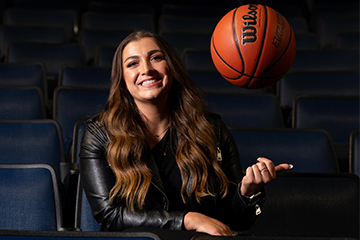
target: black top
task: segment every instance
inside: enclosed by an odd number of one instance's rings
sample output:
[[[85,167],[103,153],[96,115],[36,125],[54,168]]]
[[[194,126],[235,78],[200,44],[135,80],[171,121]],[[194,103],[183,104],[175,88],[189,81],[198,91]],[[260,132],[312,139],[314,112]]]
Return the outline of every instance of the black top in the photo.
[[[188,210],[182,200],[180,192],[181,192],[182,180],[180,170],[176,162],[175,153],[171,143],[170,136],[170,130],[167,130],[164,136],[152,150],[152,154],[156,162],[163,185],[167,196],[169,201],[169,211],[173,210],[177,211]]]

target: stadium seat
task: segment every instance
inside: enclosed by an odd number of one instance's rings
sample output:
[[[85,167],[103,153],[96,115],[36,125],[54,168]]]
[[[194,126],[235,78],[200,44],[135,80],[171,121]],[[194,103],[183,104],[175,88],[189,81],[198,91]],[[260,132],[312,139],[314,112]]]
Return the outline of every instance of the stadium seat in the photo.
[[[352,131],[350,138],[350,162],[349,164],[351,173],[355,174],[360,177],[360,136],[360,131],[359,129]]]
[[[34,239],[59,240],[92,240],[90,239],[99,240],[158,240],[162,239],[158,235],[154,233],[149,231],[135,232],[93,232],[71,231],[37,231],[15,230],[0,230],[0,240],[30,240]],[[174,231],[174,235],[179,233],[179,231]],[[313,239],[316,240],[322,240],[320,239]],[[290,238],[285,240],[291,240]],[[342,240],[341,238],[336,240]],[[312,240],[311,238],[307,240]]]
[[[209,50],[188,48],[183,51],[181,57],[183,60],[185,69],[188,71],[217,71],[212,61],[211,54]]]
[[[359,49],[360,37],[360,32],[358,31],[356,32],[346,32],[338,33],[335,40],[335,48],[338,49]]]
[[[188,71],[188,73],[194,82],[200,89],[201,91],[205,93],[228,94],[243,94],[241,93],[250,94],[257,94],[264,93],[267,91],[264,89],[248,89],[242,88],[232,84],[222,77],[220,73],[216,71]]]
[[[297,32],[298,33],[308,33],[309,31],[309,29],[307,21],[305,17],[304,16],[300,16],[296,17],[292,16],[293,17],[286,18],[294,32],[296,37]]]
[[[9,44],[8,52],[6,62],[11,63],[37,62],[41,62],[45,66],[46,72],[46,76],[50,78],[58,78],[59,72],[63,65],[69,65],[86,66],[84,54],[84,51],[81,45],[77,44],[60,44],[19,42],[13,42]]]
[[[83,88],[106,89],[110,89],[110,83],[111,73],[110,69],[106,68],[84,67],[68,66],[64,66],[61,71],[60,74],[58,86],[62,86],[75,87]]]
[[[27,26],[9,25],[9,26],[5,25],[0,27],[0,46],[1,58],[3,58],[6,53],[8,44],[14,41],[34,42],[45,43],[66,43],[70,41],[68,38],[67,40],[65,31],[63,27],[53,27],[43,26],[37,27]]]
[[[115,53],[117,49],[117,47],[113,47],[102,46],[98,47],[95,57],[94,65],[97,67],[110,68],[112,67],[113,58]]]
[[[143,29],[151,31],[155,31],[154,15],[150,14],[121,14],[123,15],[115,14],[100,13],[90,12],[85,12],[82,16],[82,29],[92,29],[115,30],[138,30]]]
[[[109,14],[155,14],[155,12],[153,4],[148,3],[124,4],[123,2],[119,3],[109,2],[94,1],[90,1],[88,4],[87,9],[88,12],[100,13]]]
[[[278,175],[274,181],[265,186],[266,190],[267,198],[262,208],[262,212],[250,230],[246,234],[258,237],[275,237],[283,239],[282,236],[287,237],[306,238],[310,237],[326,238],[343,237],[359,239],[359,179],[356,175],[350,174],[339,174],[284,173]]]
[[[75,227],[76,229],[80,229],[82,231],[99,231],[99,224],[95,219],[92,214],[92,211],[84,190],[83,189],[81,185],[80,176],[79,178],[77,192],[76,204],[75,221]]]
[[[226,8],[225,4],[221,4],[211,5],[211,2],[210,4],[206,6],[202,5],[193,5],[190,7],[188,6],[190,5],[165,3],[162,7],[161,11],[161,15],[166,16],[187,17],[194,17],[194,16],[207,18],[210,17],[216,17],[221,18],[224,14],[225,16],[226,12],[227,8]]]
[[[343,97],[305,95],[298,95],[294,101],[292,120],[292,124],[293,128],[319,128],[324,129],[329,132],[333,140],[337,156],[339,160],[340,170],[348,172],[349,170],[349,136],[354,130],[358,129],[360,120],[359,117],[360,105],[359,97]]]
[[[166,31],[186,32],[199,33],[212,33],[216,25],[221,18],[222,17],[200,17],[194,16],[188,17],[180,16],[162,15],[159,17],[158,30],[159,32]]]
[[[58,231],[62,229],[62,220],[59,188],[58,187],[56,173],[52,167],[46,164],[0,164],[0,206],[1,212],[0,225],[0,229],[17,230]],[[9,160],[12,159],[10,155]]]
[[[262,94],[258,95],[252,94],[247,95],[213,94],[204,94],[204,98],[208,103],[209,110],[220,115],[225,124],[230,127],[263,127],[280,128],[284,127],[282,116],[279,104],[275,96],[270,94]]]
[[[283,129],[265,128],[232,128],[230,130],[233,136],[239,151],[241,163],[244,170],[248,167],[256,163],[258,157],[265,157],[271,159],[275,165],[283,163],[291,163],[295,167],[289,172],[318,173],[339,173],[339,168],[333,145],[327,132],[317,129],[310,130],[282,128]]]
[[[339,33],[353,31],[351,32],[359,33],[359,25],[360,17],[359,19],[359,12],[357,15],[339,16],[325,16],[320,18],[318,23],[317,32],[319,37],[320,45],[321,49],[334,49],[336,42],[336,37]]]
[[[101,46],[117,47],[124,38],[133,31],[119,30],[113,30],[91,29],[81,29],[79,36],[80,42],[84,48],[85,52],[86,58],[88,65],[91,65],[94,60],[97,49]]]
[[[77,164],[79,167],[80,162],[79,153],[80,153],[82,137],[86,127],[86,120],[81,120],[77,122],[74,127],[73,135],[72,150],[73,148],[72,157],[72,162]]]
[[[12,8],[6,8],[4,15],[4,25],[10,25],[33,26],[38,26],[59,27],[63,27],[66,33],[72,41],[75,41],[75,36],[79,28],[77,20],[77,13],[73,10],[61,9],[53,10],[49,9],[45,10],[30,9]]]
[[[291,109],[296,95],[301,94],[319,95],[332,96],[359,96],[360,92],[359,73],[357,72],[296,72],[292,73],[287,73],[278,83],[278,89],[277,93],[280,100],[280,107]]]
[[[296,56],[292,65],[289,71],[290,72],[310,71],[315,72],[323,71],[326,72],[349,71],[359,71],[359,50],[303,50],[296,52]]]
[[[211,33],[186,33],[174,31],[164,31],[159,34],[173,47],[174,47],[180,57],[182,53],[186,48],[203,49],[209,50],[210,46]]]
[[[0,153],[1,151],[0,160],[0,164],[22,164],[45,163],[51,165],[60,179],[64,177],[60,170],[60,164],[65,161],[63,144],[62,142],[60,126],[57,122],[51,119],[44,119],[42,120],[0,120]]]
[[[53,118],[58,121],[61,126],[65,152],[66,156],[68,156],[73,136],[73,130],[76,123],[81,120],[87,119],[101,112],[104,108],[109,94],[109,90],[97,90],[89,88],[74,88],[70,87],[60,86],[55,89],[54,95]]]
[[[307,32],[309,33],[295,33],[296,45],[296,49],[297,51],[302,50],[320,50],[318,38],[317,34],[312,32]]]
[[[39,88],[34,86],[35,87],[0,87],[0,119],[46,119],[46,109],[44,101],[43,94]]]
[[[39,87],[44,96],[44,100],[46,105],[48,97],[47,84],[45,74],[45,70],[44,66],[40,63],[16,64],[18,63],[2,63],[0,66],[0,73],[1,71],[0,80],[0,87],[27,87],[34,86]]]

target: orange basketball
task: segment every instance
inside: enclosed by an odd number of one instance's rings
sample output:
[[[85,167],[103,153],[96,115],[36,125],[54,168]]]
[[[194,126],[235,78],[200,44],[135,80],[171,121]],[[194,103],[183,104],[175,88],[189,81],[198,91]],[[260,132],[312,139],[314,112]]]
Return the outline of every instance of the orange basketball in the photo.
[[[247,4],[234,9],[227,13],[217,24],[213,32],[211,40],[211,57],[216,68],[224,78],[234,85],[245,88],[256,89],[270,86],[282,78],[287,73],[291,66],[295,57],[296,45],[295,37],[292,28],[284,17],[272,8],[258,4]]]

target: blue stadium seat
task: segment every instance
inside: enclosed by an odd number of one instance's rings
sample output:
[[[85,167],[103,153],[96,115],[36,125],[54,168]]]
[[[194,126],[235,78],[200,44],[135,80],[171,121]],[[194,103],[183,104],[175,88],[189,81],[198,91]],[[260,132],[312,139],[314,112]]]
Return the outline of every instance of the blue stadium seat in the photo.
[[[0,87],[0,119],[46,119],[46,109],[44,101],[43,94],[39,88],[34,86],[35,87]]]
[[[297,33],[308,33],[309,31],[309,29],[307,21],[305,17],[304,16],[300,16],[296,17],[293,16],[289,18],[286,18],[293,30],[296,36]]]
[[[46,72],[47,77],[57,78],[61,69],[63,65],[69,65],[86,66],[84,51],[81,45],[77,44],[60,44],[40,43],[18,42],[13,42],[9,45],[7,57],[5,61],[9,63],[39,62],[41,62],[45,66]]]
[[[181,56],[182,52],[187,48],[204,49],[208,50],[210,49],[210,45],[211,33],[185,33],[174,31],[164,31],[159,34],[173,47],[174,47],[179,56]]]
[[[232,84],[222,77],[220,73],[216,71],[188,71],[188,73],[194,82],[200,89],[202,92],[206,93],[229,94],[238,94],[242,93],[251,94],[255,93],[257,94],[261,93],[265,93],[265,89],[250,89],[242,88]]]
[[[0,164],[0,206],[1,212],[0,225],[0,229],[17,230],[57,231],[62,229],[62,221],[60,195],[58,187],[56,174],[53,168],[46,164]]]
[[[60,164],[65,161],[63,144],[62,142],[60,126],[57,122],[51,119],[44,119],[42,120],[0,120],[0,153],[1,151],[0,160],[0,164],[22,164],[45,163],[51,165],[60,179],[64,177],[60,170]]]
[[[262,209],[262,213],[255,222],[247,234],[257,237],[275,237],[283,239],[283,237],[304,238],[325,238],[346,237],[354,239],[359,239],[359,179],[356,175],[348,174],[294,173],[284,173],[278,175],[274,181],[265,186],[267,198]]]
[[[155,14],[155,12],[153,4],[147,3],[142,3],[124,4],[123,2],[119,3],[109,2],[94,1],[90,1],[88,4],[87,9],[88,12],[100,13],[111,14]]]
[[[358,31],[356,32],[346,32],[338,33],[335,40],[335,48],[338,49],[359,49],[360,37],[360,32]]]
[[[344,32],[348,32],[350,31],[359,33],[359,21],[360,23],[359,12],[357,15],[339,16],[330,16],[332,15],[321,17],[319,20],[317,29],[318,37],[319,35],[320,47],[323,49],[334,49],[336,42],[336,37],[339,33]]]
[[[161,11],[161,15],[166,16],[187,17],[206,17],[204,18],[213,17],[218,17],[220,18],[227,13],[227,9],[225,5],[226,4],[216,4],[215,6],[210,4],[205,6],[206,5],[191,5],[191,7],[188,6],[190,5],[165,3],[162,7]]]
[[[81,120],[87,119],[101,112],[104,108],[108,97],[109,91],[107,90],[97,90],[89,88],[77,88],[60,86],[55,89],[54,95],[53,118],[58,121],[61,126],[65,152],[66,156],[68,155],[72,140],[73,136],[73,130],[76,123]]]
[[[355,130],[359,128],[360,116],[360,102],[359,97],[351,97],[341,96],[342,97],[331,96],[298,95],[294,101],[292,120],[292,124],[293,128],[320,128],[329,132],[333,140],[341,171],[349,172],[349,135]]]
[[[162,239],[158,235],[154,233],[149,231],[135,232],[93,232],[71,231],[66,231],[66,228],[65,231],[37,231],[15,230],[0,230],[0,240],[31,240],[35,239],[42,240],[97,240],[158,240]],[[181,233],[178,231],[172,231],[173,235]],[[338,238],[335,240],[343,240]],[[292,240],[290,239],[284,239],[287,240]],[[316,240],[321,240],[320,238]]]
[[[62,86],[77,87],[84,88],[105,89],[110,89],[110,84],[111,70],[107,68],[84,67],[68,66],[64,66],[61,71],[60,74],[58,86]]]
[[[86,127],[86,120],[81,120],[77,122],[74,127],[73,137],[72,148],[73,149],[72,156],[72,162],[77,164],[79,167],[80,162],[79,153],[80,153],[82,137]]]
[[[63,27],[53,27],[43,26],[37,27],[27,26],[9,25],[9,26],[5,25],[0,27],[0,47],[1,57],[3,58],[6,53],[8,44],[14,41],[34,42],[47,43],[66,43],[70,41],[70,39],[67,39],[66,36],[65,31]]]
[[[339,168],[333,144],[327,132],[317,129],[308,130],[300,129],[292,129],[284,128],[280,129],[268,128],[234,128],[230,130],[233,136],[239,151],[241,163],[244,170],[248,167],[256,163],[258,157],[265,157],[271,159],[275,165],[283,163],[290,163],[294,165],[293,169],[288,171],[294,172],[313,173],[335,173],[339,172]]]
[[[283,108],[292,108],[293,102],[296,95],[301,94],[319,95],[336,96],[359,96],[360,92],[359,73],[357,72],[293,72],[285,75],[278,83],[278,96],[280,100],[280,106]]]
[[[121,14],[123,15],[115,14],[100,13],[90,12],[85,12],[82,16],[82,29],[92,29],[115,30],[138,30],[143,29],[153,31],[155,30],[155,22],[153,14]]]
[[[183,60],[185,69],[188,71],[217,71],[213,62],[212,61],[210,50],[198,49],[188,48],[183,51],[181,57]]]
[[[159,19],[158,28],[158,32],[167,31],[185,32],[200,33],[212,33],[221,17],[201,17],[193,16],[189,17],[179,16],[161,15]]]
[[[101,46],[106,46],[117,47],[124,38],[129,35],[133,31],[121,30],[113,30],[93,29],[81,29],[79,36],[80,42],[84,48],[87,62],[91,64],[94,60],[97,49]]]
[[[99,231],[99,224],[95,219],[92,214],[92,211],[84,190],[83,189],[81,185],[80,176],[79,178],[77,192],[76,204],[75,221],[75,227],[76,229],[80,229],[82,231]]]
[[[296,51],[296,56],[292,65],[289,72],[310,71],[316,72],[322,71],[326,72],[349,71],[359,71],[359,51],[357,50],[308,50]]]
[[[117,47],[100,46],[97,50],[95,57],[94,65],[97,67],[110,68],[112,67],[113,58],[115,53],[117,49]]]
[[[48,9],[44,10],[31,9],[9,8],[5,10],[4,17],[4,25],[11,25],[34,26],[62,27],[66,30],[65,31],[69,38],[75,41],[75,36],[79,28],[77,20],[77,13],[73,10],[61,9],[55,10]]]
[[[295,33],[296,46],[296,50],[298,51],[301,50],[318,50],[320,49],[319,45],[318,36],[317,34],[312,32],[307,32],[309,33]]]
[[[209,110],[218,114],[221,116],[225,124],[230,127],[263,127],[280,128],[284,127],[283,120],[279,104],[275,96],[270,94],[263,94],[259,95],[251,94],[247,95],[213,94],[204,94],[204,98],[208,103]]]
[[[0,73],[1,71],[0,80],[0,86],[2,87],[6,86],[11,87],[25,87],[34,86],[39,87],[44,96],[45,104],[48,98],[47,85],[44,66],[40,63],[17,64],[11,63],[2,63],[0,66]]]
[[[355,174],[360,177],[360,131],[359,129],[352,131],[350,138],[350,162],[349,164],[351,173]]]

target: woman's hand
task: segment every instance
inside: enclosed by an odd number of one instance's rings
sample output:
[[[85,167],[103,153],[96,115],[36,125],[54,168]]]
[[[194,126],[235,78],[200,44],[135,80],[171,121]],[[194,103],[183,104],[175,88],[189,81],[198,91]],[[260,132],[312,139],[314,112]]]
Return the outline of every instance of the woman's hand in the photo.
[[[198,232],[203,232],[211,235],[228,236],[233,236],[233,234],[229,227],[221,222],[213,218],[211,218],[207,216],[200,213],[194,212],[189,212],[185,215],[184,220],[184,227],[188,230],[194,230]]]
[[[290,164],[281,164],[275,167],[273,162],[267,158],[259,157],[257,163],[251,166],[246,169],[246,175],[244,176],[240,190],[241,191],[241,195],[246,196],[250,196],[260,191],[263,186],[276,178],[276,173],[291,169],[294,167]]]

